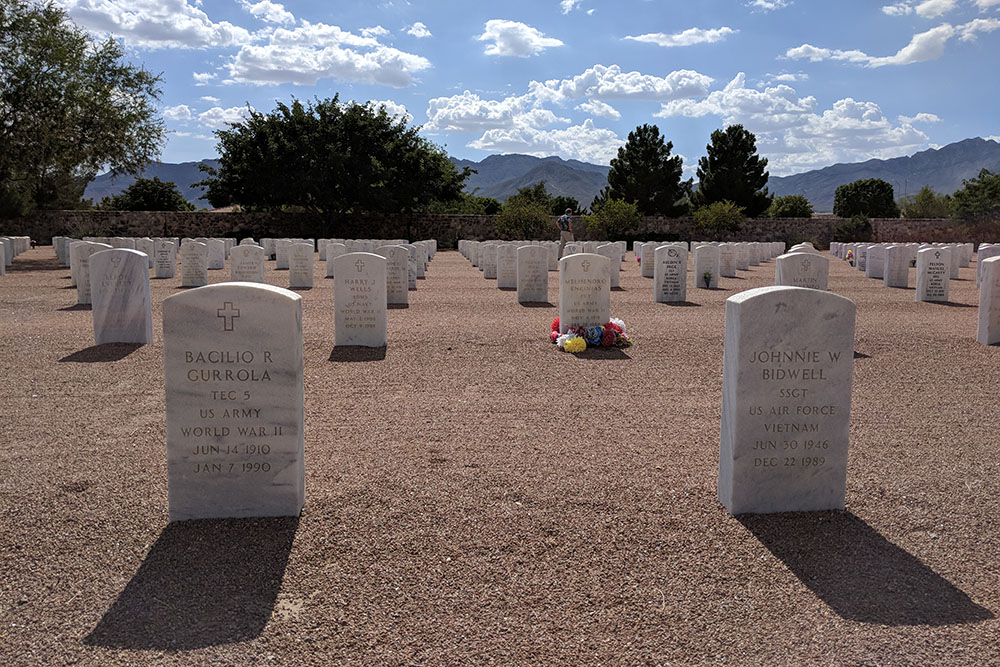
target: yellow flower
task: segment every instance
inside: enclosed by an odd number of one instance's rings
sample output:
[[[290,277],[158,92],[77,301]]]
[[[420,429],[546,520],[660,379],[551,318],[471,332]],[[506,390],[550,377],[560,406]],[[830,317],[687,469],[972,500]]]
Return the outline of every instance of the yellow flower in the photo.
[[[584,351],[587,346],[585,339],[579,336],[576,336],[566,341],[564,348],[567,352],[575,353]]]

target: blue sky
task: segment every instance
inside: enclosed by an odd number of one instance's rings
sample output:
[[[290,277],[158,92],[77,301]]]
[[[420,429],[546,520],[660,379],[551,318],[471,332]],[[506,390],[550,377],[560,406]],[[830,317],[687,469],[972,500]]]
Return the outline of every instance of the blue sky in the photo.
[[[657,124],[691,174],[713,130],[739,122],[755,133],[772,175],[786,175],[836,163],[900,156],[974,136],[1000,138],[1000,0],[733,0],[535,0],[523,1],[313,0],[58,0],[76,23],[97,35],[120,38],[132,61],[164,75],[162,109],[170,134],[161,158],[170,163],[216,156],[214,130],[240,118],[248,105],[266,112],[278,101],[340,96],[341,100],[374,101],[422,126],[424,135],[456,157],[478,160],[492,153],[551,155],[607,164],[633,128],[644,123]]]

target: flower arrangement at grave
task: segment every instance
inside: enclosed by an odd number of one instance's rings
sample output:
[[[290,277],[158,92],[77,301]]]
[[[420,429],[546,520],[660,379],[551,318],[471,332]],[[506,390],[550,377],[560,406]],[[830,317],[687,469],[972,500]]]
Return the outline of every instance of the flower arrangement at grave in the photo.
[[[710,288],[711,282],[713,277],[711,271],[705,271],[702,277],[706,288]]]
[[[613,347],[622,348],[630,347],[634,341],[627,335],[624,321],[614,317],[607,323],[603,325],[573,327],[564,333],[560,333],[559,317],[553,320],[549,336],[551,342],[561,350],[572,353],[582,352],[589,347],[609,348]]]

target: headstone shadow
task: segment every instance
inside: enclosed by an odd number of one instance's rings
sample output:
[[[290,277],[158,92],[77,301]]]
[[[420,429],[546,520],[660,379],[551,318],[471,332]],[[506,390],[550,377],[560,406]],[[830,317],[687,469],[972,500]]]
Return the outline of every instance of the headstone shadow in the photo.
[[[553,308],[556,306],[550,302],[519,302],[519,306],[527,308]]]
[[[857,351],[855,350],[853,353],[853,358],[856,359],[867,359],[871,358],[870,355],[865,354]]]
[[[408,309],[410,304],[395,303],[391,303],[386,305],[388,310],[399,309]]]
[[[675,307],[701,307],[703,304],[687,301],[673,301],[671,302],[659,302],[658,301],[659,305]]]
[[[818,597],[842,618],[858,622],[895,626],[923,625],[940,626],[977,622],[994,618],[993,613],[975,603],[963,592],[908,552],[892,543],[852,512],[801,512],[761,515],[742,515],[739,520],[760,542]]]
[[[183,521],[170,524],[164,529],[134,576],[84,641],[84,645],[145,650],[189,650],[249,640],[259,636],[272,614],[299,521],[298,516],[261,519],[232,519]]]
[[[498,290],[504,292],[516,292],[518,288],[514,287],[498,287]]]
[[[978,308],[978,304],[970,304],[948,301],[927,301],[923,303],[955,308]]]
[[[99,345],[95,345],[73,353],[58,360],[62,362],[94,363],[118,361],[128,356],[144,345],[136,343],[107,343]]]
[[[631,359],[624,349],[615,347],[589,347],[585,350],[574,354],[575,357],[587,360],[616,360]]]
[[[363,362],[380,361],[385,359],[387,347],[343,346],[334,346],[328,361],[337,362]]]
[[[92,310],[92,304],[74,304],[76,305],[60,308],[56,311],[77,311]]]

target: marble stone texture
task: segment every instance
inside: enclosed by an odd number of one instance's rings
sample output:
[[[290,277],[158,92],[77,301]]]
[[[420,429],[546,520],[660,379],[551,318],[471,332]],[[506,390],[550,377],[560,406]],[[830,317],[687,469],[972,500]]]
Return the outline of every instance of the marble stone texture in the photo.
[[[486,244],[481,248],[480,255],[480,268],[482,271],[484,279],[492,280],[496,280],[497,276],[497,246],[494,244]]]
[[[313,288],[313,273],[315,257],[314,248],[311,243],[299,242],[291,244],[288,248],[289,276],[289,288],[308,289]]]
[[[749,290],[730,297],[726,303],[722,413],[719,468],[719,500],[731,514],[831,510],[844,509],[845,499],[856,308],[854,302],[830,292],[796,287],[773,286]]]
[[[180,249],[181,261],[181,287],[200,287],[208,284],[208,248],[207,244],[194,241],[182,244]]]
[[[544,246],[533,246],[523,246],[517,249],[517,262],[516,266],[517,274],[517,302],[522,303],[548,303],[548,265],[551,249]]]
[[[386,259],[373,253],[357,252],[343,254],[335,259],[334,296],[335,322],[335,346],[348,346],[383,347],[387,342]]]
[[[886,260],[886,247],[881,245],[873,245],[868,247],[866,269],[866,276],[870,278],[884,279]]]
[[[904,288],[909,288],[909,275],[911,251],[909,247],[902,245],[893,245],[886,248],[885,269],[883,277],[883,283],[885,287]]]
[[[386,287],[387,303],[391,305],[408,305],[409,259],[409,250],[401,245],[386,245],[376,249],[376,253],[386,259]]]
[[[737,278],[737,271],[736,252],[733,244],[721,244],[718,246],[720,260],[719,271],[720,277],[733,278]]]
[[[976,286],[980,287],[984,272],[983,263],[988,259],[996,256],[1000,256],[1000,244],[993,245],[984,243],[980,245],[977,258]]]
[[[237,518],[299,515],[304,503],[304,414],[302,304],[300,295],[279,287],[231,281],[168,296],[163,303],[164,373],[165,377],[169,521],[212,518]]]
[[[225,242],[220,239],[208,239],[207,244],[207,266],[208,270],[221,270],[225,268]]]
[[[658,303],[686,302],[688,252],[685,247],[670,245],[658,247],[654,254],[654,272],[653,283],[654,301]]]
[[[810,252],[790,252],[777,257],[775,264],[775,277],[776,285],[800,287],[821,290],[828,290],[829,259],[819,254]]]
[[[948,248],[934,247],[917,251],[916,287],[915,301],[940,301],[947,302],[949,298],[951,270],[952,265],[951,252]]]
[[[983,260],[980,265],[981,272],[978,315],[977,342],[988,345],[1000,343],[1000,256],[995,256]]]
[[[173,242],[165,240],[159,240],[154,242],[153,247],[153,261],[154,277],[161,279],[175,278],[176,268],[176,257],[177,247]]]
[[[695,248],[693,252],[694,278],[696,288],[703,289],[718,289],[720,270],[720,254],[718,246],[702,245]],[[706,284],[705,275],[709,273],[709,279]],[[759,251],[759,245],[756,250]]]
[[[276,270],[286,270],[289,268],[288,249],[292,242],[290,239],[275,239],[275,266]]]
[[[640,277],[653,278],[655,270],[654,268],[655,262],[655,252],[658,246],[656,243],[643,243],[640,248]]]
[[[603,325],[610,320],[610,264],[608,259],[600,255],[588,253],[578,253],[564,257],[560,261],[559,284],[559,318],[560,332],[564,333],[571,327]]]
[[[265,257],[265,251],[263,247],[250,244],[241,244],[232,248],[230,252],[230,281],[237,282],[264,283]]]
[[[620,247],[616,244],[603,244],[596,247],[596,253],[609,259],[609,271],[610,285],[611,289],[620,288]]]
[[[71,245],[71,264],[76,267],[77,275],[76,285],[77,289],[77,304],[92,304],[90,260],[93,254],[113,248],[108,244],[92,242],[79,242]]]
[[[326,278],[334,277],[334,260],[347,252],[347,248],[345,244],[336,242],[331,242],[326,245],[325,251],[326,257]]]
[[[149,344],[153,342],[148,256],[137,250],[120,248],[99,251],[90,256],[89,263],[94,337],[96,345],[111,343],[126,343]]]
[[[497,270],[497,289],[517,289],[517,245],[506,243],[497,246],[496,262]]]

